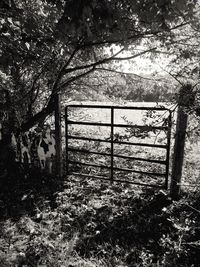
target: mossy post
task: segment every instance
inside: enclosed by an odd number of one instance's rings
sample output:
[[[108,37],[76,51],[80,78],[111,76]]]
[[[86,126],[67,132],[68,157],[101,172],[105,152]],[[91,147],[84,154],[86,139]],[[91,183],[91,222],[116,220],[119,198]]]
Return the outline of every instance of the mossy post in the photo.
[[[171,196],[173,199],[177,199],[179,196],[181,188],[181,181],[183,165],[184,155],[185,142],[186,134],[188,119],[188,112],[190,108],[194,102],[194,95],[192,91],[192,85],[190,84],[184,84],[180,90],[178,100],[178,106],[177,117],[176,130],[175,137],[174,152],[172,169],[171,184],[170,192]]]
[[[62,143],[61,126],[61,112],[60,95],[58,94],[56,94],[55,99],[55,133],[56,151],[56,173],[59,178],[63,177],[62,176]]]

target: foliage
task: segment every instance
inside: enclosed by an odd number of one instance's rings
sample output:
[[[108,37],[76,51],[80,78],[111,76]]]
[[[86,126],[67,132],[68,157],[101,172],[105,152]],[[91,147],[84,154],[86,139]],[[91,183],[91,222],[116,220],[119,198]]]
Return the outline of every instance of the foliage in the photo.
[[[40,0],[34,1],[30,0],[24,1],[15,0],[8,3],[4,1],[0,4],[1,14],[1,43],[0,47],[1,57],[1,76],[6,77],[7,82],[1,82],[1,87],[8,91],[12,99],[12,106],[15,110],[17,123],[16,127],[24,131],[41,121],[49,114],[53,112],[56,92],[67,93],[76,85],[74,83],[95,72],[99,71],[97,67],[107,63],[130,59],[154,50],[150,45],[151,40],[162,40],[165,44],[165,37],[170,35],[173,28],[182,27],[182,19],[178,12],[182,12],[186,21],[192,17],[196,1],[191,2],[186,0],[174,1],[139,1],[135,4],[131,1],[69,1],[55,1],[51,0],[45,1]],[[132,50],[131,56],[125,57],[120,49],[114,51],[112,44],[120,44],[122,49],[131,43],[133,49],[138,43],[145,41],[147,37],[150,48],[140,53]]]
[[[1,221],[0,254],[1,266],[37,266],[41,265],[52,266],[109,266],[177,266],[183,267],[190,266],[199,266],[199,203],[198,194],[173,202],[167,196],[165,192],[138,188],[120,184],[111,185],[103,182],[76,179],[72,177],[66,183],[64,191],[56,193],[56,206],[50,207],[48,200],[43,198],[34,201],[35,211],[31,216],[24,214],[15,220],[9,219]]]
[[[189,94],[194,98],[192,102],[190,107],[192,112],[199,116],[199,108],[200,104],[199,97],[200,92],[199,81],[199,49],[200,35],[199,12],[199,8],[196,7],[194,10],[193,17],[188,24],[183,14],[181,12],[180,14],[185,22],[185,24],[183,27],[175,29],[173,32],[173,42],[168,41],[162,51],[162,52],[167,54],[169,57],[169,63],[166,67],[165,71],[168,76],[174,79],[174,81],[178,82],[180,88],[190,88]],[[182,93],[184,91],[181,89]]]
[[[175,86],[172,81],[171,83],[163,78],[156,80],[150,78],[144,77],[137,77],[133,74],[126,74],[120,73],[122,74],[117,74],[113,77],[108,76],[106,86],[104,83],[102,86],[102,92],[111,99],[119,99],[127,101],[140,102],[142,101],[147,102],[166,102],[173,101],[174,95],[174,90]],[[99,86],[101,87],[101,83]]]

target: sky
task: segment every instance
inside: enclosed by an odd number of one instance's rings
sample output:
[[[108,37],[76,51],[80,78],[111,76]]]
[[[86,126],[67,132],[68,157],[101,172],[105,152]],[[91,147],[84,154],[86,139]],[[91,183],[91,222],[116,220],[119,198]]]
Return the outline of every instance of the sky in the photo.
[[[134,73],[140,75],[145,75],[149,76],[154,75],[152,74],[156,72],[161,76],[166,76],[167,72],[165,70],[171,59],[172,58],[167,55],[163,54],[159,54],[159,56],[154,56],[150,58],[150,54],[148,52],[148,54],[136,57],[137,58],[121,61],[115,64],[118,66],[118,70],[129,73]],[[118,57],[127,57],[132,55],[130,51],[126,51],[119,55]],[[145,48],[140,46],[138,46],[137,51],[138,49],[138,54],[139,53],[145,50]],[[114,52],[120,51],[120,47],[115,46]]]

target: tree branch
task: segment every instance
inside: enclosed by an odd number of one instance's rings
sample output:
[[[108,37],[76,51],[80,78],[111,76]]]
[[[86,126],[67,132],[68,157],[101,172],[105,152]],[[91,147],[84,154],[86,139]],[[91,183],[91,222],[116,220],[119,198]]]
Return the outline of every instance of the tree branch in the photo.
[[[109,61],[113,60],[113,58],[120,54],[123,50],[124,52],[124,49],[120,49],[119,51],[110,57],[102,59],[93,63],[85,65],[79,66],[72,68],[70,68],[66,69],[65,73],[62,74],[65,74],[70,73],[76,71],[85,69],[95,67],[98,65],[99,65],[109,62]]]
[[[60,69],[55,81],[54,82],[52,90],[52,94],[53,94],[57,93],[58,85],[62,78],[65,73],[65,71],[66,67],[70,64],[75,55],[79,49],[78,45],[73,51],[66,63],[60,68],[62,69]]]
[[[133,55],[129,57],[115,57],[118,55],[123,51],[125,50],[123,49],[122,49],[110,57],[106,58],[103,59],[93,63],[86,65],[79,66],[72,68],[70,68],[66,69],[65,74],[72,72],[89,68],[95,67],[99,65],[101,65],[107,63],[111,61],[118,61],[134,59],[135,58],[145,54],[151,52],[155,51],[157,48],[155,47],[141,52],[135,55]]]
[[[141,76],[137,74],[133,73],[131,73],[120,71],[115,70],[111,69],[103,68],[104,67],[100,68],[97,68],[94,70],[99,71],[105,71],[112,72],[118,74],[128,75],[132,76],[132,75],[137,77],[141,79],[149,80],[153,81],[151,80],[156,80],[154,79],[153,79]],[[136,79],[133,80],[137,81]]]
[[[95,66],[91,66],[93,67],[89,70],[77,76],[75,76],[68,80],[63,82],[58,88],[58,90],[60,90],[65,87],[68,86],[68,85],[76,80],[81,78],[87,75],[95,70]]]
[[[124,38],[120,38],[115,40],[112,39],[104,41],[103,40],[101,41],[90,42],[86,42],[79,48],[84,48],[88,47],[105,45],[118,44],[123,42],[124,40]],[[158,36],[159,33],[163,34],[163,30],[158,30],[156,31],[149,31],[132,35],[127,37],[126,40],[128,41],[132,41],[130,40],[136,39],[134,40],[141,38],[149,38],[154,36]],[[183,22],[175,26],[168,29],[169,32],[185,26],[189,24],[190,24],[189,20],[188,22]]]
[[[175,79],[182,87],[183,85],[183,84],[176,76],[169,72],[165,69],[164,69],[159,65],[160,68],[165,72]]]
[[[152,52],[158,48],[155,47],[144,51],[142,51],[142,52],[135,55],[134,55],[127,57],[119,58],[121,57],[115,57],[111,60],[118,60],[116,61],[127,60],[134,59],[135,58],[150,52]]]
[[[54,93],[52,92],[48,103],[46,107],[29,119],[27,122],[23,123],[22,124],[19,130],[23,132],[26,131],[35,125],[39,122],[45,119],[46,117],[47,116],[54,112],[55,106],[55,97],[56,93],[54,91]],[[74,77],[67,81],[62,83],[59,87],[58,90],[60,90],[64,87],[68,85],[74,81],[83,77],[95,70],[95,67],[92,68],[86,72]]]

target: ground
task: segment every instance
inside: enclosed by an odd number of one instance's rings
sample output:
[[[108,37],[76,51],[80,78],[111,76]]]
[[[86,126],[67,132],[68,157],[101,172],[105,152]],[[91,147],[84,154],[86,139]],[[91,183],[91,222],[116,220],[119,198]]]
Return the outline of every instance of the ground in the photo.
[[[63,189],[59,186],[54,193],[51,186],[55,189],[55,183],[50,184],[41,190],[34,190],[33,185],[30,191],[21,192],[15,199],[15,207],[18,207],[18,215],[15,210],[1,216],[0,229],[0,267],[11,266],[85,266],[89,267],[114,266],[199,266],[199,217],[200,217],[198,195],[194,193],[189,196],[185,193],[180,200],[172,201],[165,191],[138,187],[125,184],[112,184],[96,180],[85,180],[71,176],[65,183]],[[1,208],[5,210],[6,206]]]

